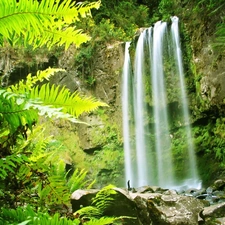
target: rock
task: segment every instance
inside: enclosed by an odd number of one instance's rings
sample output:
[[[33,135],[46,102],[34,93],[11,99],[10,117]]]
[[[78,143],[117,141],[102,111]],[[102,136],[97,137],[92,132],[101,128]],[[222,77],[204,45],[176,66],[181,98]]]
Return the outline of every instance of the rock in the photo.
[[[107,205],[105,209],[104,210],[104,216],[118,217],[123,216],[132,217],[130,218],[124,218],[123,221],[130,225],[142,225],[139,221],[138,214],[135,201],[131,198],[128,192],[120,188],[114,188],[115,192],[117,193],[109,196],[107,196],[112,198],[111,204]],[[90,206],[91,204],[91,199],[96,196],[96,195],[99,190],[77,190],[72,194],[71,199],[72,206],[73,212],[77,211],[80,207],[81,206]]]
[[[97,146],[87,148],[82,150],[84,151],[84,152],[90,155],[93,155],[95,151],[97,151],[102,150],[102,146],[100,145],[95,145]]]
[[[143,225],[148,224],[151,220],[153,225],[161,225],[168,224],[181,225],[198,224],[198,213],[203,210],[203,204],[198,200],[192,197],[182,196],[176,194],[166,195],[158,193],[147,193],[143,194],[131,194],[134,199],[140,212],[139,215],[141,221]]]
[[[216,180],[213,185],[213,189],[214,191],[217,190],[223,190],[225,187],[225,180],[221,179],[217,180]]]
[[[91,201],[93,197],[95,197],[97,193],[100,190],[95,189],[83,190],[79,189],[72,193],[71,198],[72,209],[73,211],[74,212],[78,210],[83,207],[91,205]]]
[[[168,195],[176,195],[177,193],[177,191],[175,190],[168,190],[164,192],[163,193],[163,194]]]
[[[162,193],[168,190],[169,189],[164,189],[158,186],[151,186],[151,190],[152,189],[154,193]]]
[[[155,192],[152,187],[148,186],[143,186],[139,188],[137,188],[137,192],[140,193],[147,193],[145,192],[150,193],[154,193]]]
[[[132,217],[135,219],[126,219],[123,221],[130,225],[149,225],[147,224],[156,225],[193,225],[198,224],[198,214],[203,211],[203,203],[199,200],[192,197],[185,196],[176,194],[172,190],[169,194],[168,190],[166,194],[156,193],[147,193],[149,192],[141,193],[132,193],[120,188],[113,188],[117,193],[110,196],[113,199],[111,204],[107,206],[104,212],[104,216],[117,216],[115,217],[124,216]],[[80,208],[81,205],[86,206],[91,205],[91,200],[96,194],[99,190],[94,190],[86,191],[78,190],[73,193],[71,199],[73,211],[75,211]]]
[[[225,202],[221,203],[209,206],[210,207],[205,207],[202,214],[203,214],[203,218],[206,219],[210,217],[211,218],[218,218],[225,217]]]
[[[138,217],[137,218],[138,212],[138,210],[135,202],[129,194],[129,192],[124,190],[125,189],[118,188],[114,188],[114,189],[117,193],[116,195],[110,196],[114,199],[111,205],[108,206],[105,212],[105,215],[108,216],[116,216],[114,217],[125,216],[131,217],[134,219],[124,219],[125,224],[134,225],[141,225],[141,223]]]
[[[225,217],[221,218],[217,218],[216,221],[218,221],[220,225],[221,224],[225,224]]]

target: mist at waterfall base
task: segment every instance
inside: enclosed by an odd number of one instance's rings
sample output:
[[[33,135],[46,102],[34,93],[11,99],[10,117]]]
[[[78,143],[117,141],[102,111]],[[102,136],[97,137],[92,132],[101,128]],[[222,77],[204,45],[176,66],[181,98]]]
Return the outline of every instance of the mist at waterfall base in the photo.
[[[125,48],[125,54],[123,71],[122,92],[123,130],[124,143],[125,165],[125,181],[130,180],[131,187],[139,187],[147,185],[179,190],[182,189],[194,188],[201,189],[201,182],[198,176],[194,145],[192,139],[188,108],[188,101],[186,92],[179,33],[179,18],[175,16],[171,18],[171,25],[165,22],[158,21],[154,26],[142,31],[136,44],[135,55],[132,63],[129,51],[131,42],[127,42]],[[172,125],[182,129],[182,141],[178,136],[178,140],[183,142],[183,147],[182,152],[173,154],[175,136],[169,132]],[[176,103],[176,107],[170,107],[168,99],[172,99]]]

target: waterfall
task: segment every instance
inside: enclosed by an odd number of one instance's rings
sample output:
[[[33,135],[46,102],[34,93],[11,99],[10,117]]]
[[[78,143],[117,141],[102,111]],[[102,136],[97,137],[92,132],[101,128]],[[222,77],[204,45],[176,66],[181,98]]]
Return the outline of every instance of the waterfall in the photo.
[[[156,185],[168,188],[187,185],[196,188],[200,188],[200,184],[197,171],[197,167],[192,138],[188,108],[188,101],[186,93],[185,82],[182,60],[182,55],[179,36],[179,21],[177,17],[172,17],[172,23],[170,31],[167,23],[159,21],[154,26],[142,31],[139,37],[136,45],[133,66],[133,75],[129,52],[130,42],[127,42],[125,48],[125,55],[123,71],[122,98],[123,122],[124,151],[125,155],[125,174],[126,182],[130,180],[133,187],[148,185]],[[178,125],[185,129],[185,140],[187,148],[182,151],[188,156],[187,165],[183,165],[181,179],[177,179],[175,170],[172,144],[174,135],[170,134],[171,124],[174,124],[169,107],[169,103],[168,99],[171,95],[175,98],[181,111],[181,118]]]
[[[145,111],[144,98],[145,94],[144,87],[144,83],[142,74],[144,73],[144,64],[143,66],[145,56],[144,53],[144,46],[146,34],[146,30],[142,32],[139,38],[137,43],[136,50],[134,68],[134,82],[135,86],[134,95],[135,93],[134,99],[135,121],[136,146],[136,151],[137,165],[143,165],[141,166],[137,166],[137,173],[138,179],[137,183],[139,187],[140,186],[147,185],[148,181],[146,180],[148,176],[147,171],[148,173],[147,166],[146,151],[147,153],[146,145],[145,132],[144,115]]]
[[[122,103],[123,123],[123,129],[124,145],[125,165],[125,175],[126,181],[130,180],[133,181],[134,179],[133,175],[135,173],[132,169],[132,163],[131,156],[132,156],[130,140],[130,127],[129,122],[131,118],[130,117],[129,111],[130,99],[129,97],[131,93],[130,91],[130,87],[129,82],[131,78],[130,61],[129,50],[130,42],[127,42],[125,46],[125,53],[123,71],[123,78],[122,85],[123,83],[122,90]]]
[[[182,54],[180,45],[179,30],[179,21],[178,17],[174,16],[173,18],[172,16],[172,25],[171,27],[172,39],[174,47],[174,51],[176,66],[177,71],[178,71],[181,90],[180,96],[182,105],[183,117],[184,124],[185,126],[187,139],[188,149],[188,164],[187,166],[190,170],[188,174],[189,179],[187,180],[189,186],[199,187],[200,185],[198,176],[197,171],[197,165],[194,150],[194,146],[191,138],[192,138],[190,123],[189,118],[188,106],[188,102],[186,94],[186,90],[185,86],[182,59]]]
[[[166,90],[164,77],[163,64],[163,47],[166,30],[167,26],[166,22],[159,21],[155,24],[153,32],[153,43],[149,43],[152,45],[152,56],[151,61],[152,69],[151,73],[152,77],[153,101],[154,111],[155,127],[154,131],[155,135],[155,141],[157,157],[158,185],[161,186],[168,186],[174,183],[173,178],[172,159],[170,149],[170,139],[169,132],[168,115],[166,107],[167,99],[166,94]]]

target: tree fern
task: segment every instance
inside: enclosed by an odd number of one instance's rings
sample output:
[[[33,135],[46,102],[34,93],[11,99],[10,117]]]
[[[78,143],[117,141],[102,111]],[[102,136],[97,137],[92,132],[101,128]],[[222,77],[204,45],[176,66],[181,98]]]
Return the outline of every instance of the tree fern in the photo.
[[[66,50],[72,42],[78,46],[84,42],[88,41],[91,37],[81,32],[83,31],[74,29],[74,24],[79,18],[89,16],[91,15],[90,10],[93,8],[98,8],[100,5],[100,1],[91,3],[80,3],[75,4],[75,2],[71,0],[47,0],[43,1],[31,0],[24,0],[20,1],[12,0],[0,0],[0,34],[12,44],[15,44],[19,42],[23,39],[24,44],[29,44],[36,48],[45,45],[50,48],[55,45],[65,45]],[[2,40],[1,44],[3,44]]]

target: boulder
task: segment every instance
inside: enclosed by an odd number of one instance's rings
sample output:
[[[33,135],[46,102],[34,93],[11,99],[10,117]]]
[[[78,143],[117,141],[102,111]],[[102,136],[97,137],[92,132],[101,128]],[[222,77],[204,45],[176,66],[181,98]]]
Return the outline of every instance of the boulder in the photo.
[[[225,180],[223,179],[218,179],[220,180],[216,180],[213,185],[213,189],[214,191],[217,190],[224,190],[225,186]]]
[[[139,215],[138,215],[143,225],[150,224],[151,220],[153,225],[183,225],[187,224],[187,225],[191,224],[193,225],[198,224],[198,215],[203,209],[203,205],[200,200],[187,196],[183,196],[175,194],[167,195],[169,194],[151,193],[147,193],[143,194],[131,193],[132,197],[136,203],[138,209]]]
[[[79,189],[72,193],[71,198],[72,209],[73,211],[74,212],[78,210],[83,207],[92,205],[91,204],[91,201],[93,197],[95,197],[97,193],[100,190],[95,189],[83,190]]]
[[[203,219],[207,220],[210,219],[221,218],[225,217],[225,202],[224,202],[222,203],[221,203],[209,206],[210,207],[205,207],[202,213],[202,215]]]
[[[187,225],[193,225],[198,224],[198,214],[203,211],[204,204],[200,200],[190,196],[179,195],[172,191],[164,194],[158,193],[153,193],[149,192],[141,193],[136,192],[136,193],[129,192],[125,189],[119,188],[114,188],[116,194],[111,195],[112,199],[111,203],[104,211],[104,216],[125,216],[132,217],[132,219],[124,219],[124,224],[131,225]],[[97,194],[98,190],[85,191],[79,190],[73,193],[71,199],[73,211],[74,212],[80,208],[80,206],[86,206],[91,205],[91,199]],[[147,188],[146,191],[150,191],[152,190]]]

